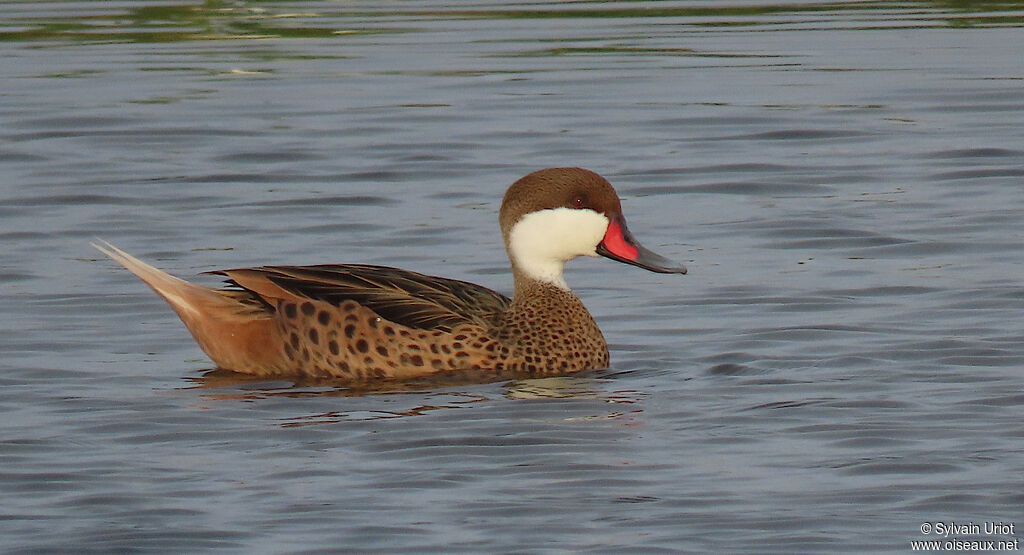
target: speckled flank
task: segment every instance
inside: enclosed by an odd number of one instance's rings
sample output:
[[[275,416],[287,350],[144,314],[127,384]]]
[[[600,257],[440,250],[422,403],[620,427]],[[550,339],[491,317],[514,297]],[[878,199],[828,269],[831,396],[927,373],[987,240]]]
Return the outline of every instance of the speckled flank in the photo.
[[[485,331],[477,326],[465,325],[450,331],[417,329],[385,320],[371,310],[352,301],[346,301],[337,306],[321,301],[280,301],[277,324],[284,339],[282,349],[291,373],[319,377],[338,377],[361,380],[379,378],[408,378],[442,371],[479,369],[486,357],[507,355],[494,339],[486,338]]]
[[[388,378],[403,379],[432,373],[486,369],[538,375],[561,374],[608,366],[609,355],[601,331],[580,302],[573,294],[552,287],[549,295],[540,295],[512,305],[496,328],[470,324],[459,325],[450,331],[417,329],[385,320],[371,310],[350,300],[337,306],[321,301],[282,301],[277,305],[279,317],[276,322],[283,339],[282,347],[287,373],[317,377],[337,377],[360,380]],[[540,314],[549,315],[547,319],[537,319]]]

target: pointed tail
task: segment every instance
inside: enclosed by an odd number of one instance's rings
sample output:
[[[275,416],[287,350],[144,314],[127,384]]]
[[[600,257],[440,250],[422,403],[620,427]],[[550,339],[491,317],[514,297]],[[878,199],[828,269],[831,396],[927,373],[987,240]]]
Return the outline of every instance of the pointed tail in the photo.
[[[267,375],[279,372],[283,363],[277,347],[282,344],[279,333],[268,312],[253,302],[245,303],[250,293],[239,291],[221,291],[182,280],[145,263],[105,241],[97,239],[93,246],[119,263],[138,277],[170,304],[201,348],[222,368],[252,374]]]
[[[173,276],[141,261],[106,241],[97,238],[98,243],[90,243],[96,248],[132,272],[169,303],[186,324],[191,320],[200,316],[200,299],[224,301],[213,289],[193,284]]]

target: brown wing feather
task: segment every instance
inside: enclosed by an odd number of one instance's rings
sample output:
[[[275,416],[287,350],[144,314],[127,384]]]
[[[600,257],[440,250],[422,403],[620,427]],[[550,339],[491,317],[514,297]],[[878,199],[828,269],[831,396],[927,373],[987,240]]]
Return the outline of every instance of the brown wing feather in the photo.
[[[285,266],[269,266],[208,272],[227,276],[231,283],[262,297],[261,291],[253,289],[242,276],[258,275],[291,295],[325,301],[335,305],[351,300],[369,308],[385,319],[411,327],[423,329],[437,329],[449,331],[457,325],[469,323],[489,325],[494,324],[510,302],[508,298],[492,290],[468,282],[431,276],[389,267],[350,264],[346,265]]]

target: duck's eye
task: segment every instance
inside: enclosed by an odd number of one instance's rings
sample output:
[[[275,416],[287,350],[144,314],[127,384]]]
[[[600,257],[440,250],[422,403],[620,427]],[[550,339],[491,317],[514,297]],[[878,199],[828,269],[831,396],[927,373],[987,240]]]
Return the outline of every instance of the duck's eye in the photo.
[[[573,207],[576,208],[583,208],[585,205],[585,199],[581,196],[577,196],[573,198]]]

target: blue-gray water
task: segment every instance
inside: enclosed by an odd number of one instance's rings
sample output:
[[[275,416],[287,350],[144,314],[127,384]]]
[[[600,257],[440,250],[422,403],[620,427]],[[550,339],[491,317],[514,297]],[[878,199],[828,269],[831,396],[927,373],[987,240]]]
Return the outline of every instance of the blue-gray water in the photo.
[[[0,7],[0,551],[11,553],[433,551],[906,552],[914,539],[1010,540],[1024,534],[922,535],[922,523],[1024,523],[1024,2],[700,3],[682,2],[167,2],[4,2]],[[240,381],[217,375],[170,310],[140,282],[88,246],[99,236],[179,276],[244,265],[361,262],[393,265],[477,282],[507,292],[511,283],[495,219],[503,188],[530,170],[575,164],[603,173],[617,186],[634,234],[647,246],[690,266],[687,276],[656,275],[602,259],[573,261],[566,276],[600,323],[612,347],[612,369],[573,377],[357,395],[335,385]]]

